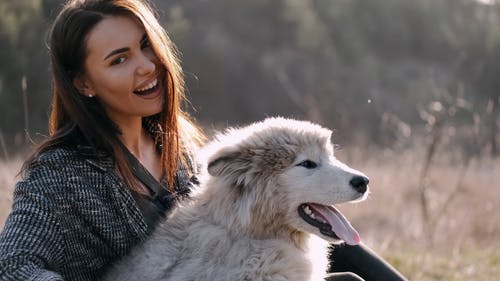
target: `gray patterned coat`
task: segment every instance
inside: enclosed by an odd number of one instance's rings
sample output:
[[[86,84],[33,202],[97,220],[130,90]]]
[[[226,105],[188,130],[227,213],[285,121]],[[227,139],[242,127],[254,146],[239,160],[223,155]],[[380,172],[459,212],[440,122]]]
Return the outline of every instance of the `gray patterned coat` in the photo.
[[[0,280],[97,280],[112,262],[128,253],[132,247],[145,239],[152,230],[147,224],[133,196],[115,172],[111,158],[83,157],[79,149],[57,148],[43,153],[33,162],[23,180],[17,183],[15,189],[12,210],[0,235]],[[178,184],[186,186],[190,184],[186,172],[181,170],[178,174]]]

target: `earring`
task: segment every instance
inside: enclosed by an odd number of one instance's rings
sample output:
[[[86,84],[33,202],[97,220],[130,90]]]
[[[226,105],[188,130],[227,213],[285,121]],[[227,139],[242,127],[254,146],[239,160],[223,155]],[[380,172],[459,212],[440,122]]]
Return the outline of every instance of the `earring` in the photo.
[[[91,98],[95,95],[92,94],[88,94],[88,97]]]

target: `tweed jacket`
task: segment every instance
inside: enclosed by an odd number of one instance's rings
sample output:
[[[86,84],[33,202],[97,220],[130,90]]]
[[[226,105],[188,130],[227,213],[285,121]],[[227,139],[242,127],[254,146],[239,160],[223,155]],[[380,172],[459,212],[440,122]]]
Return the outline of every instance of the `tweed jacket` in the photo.
[[[111,157],[88,157],[78,148],[56,148],[42,153],[32,163],[23,179],[15,185],[12,210],[0,235],[0,280],[68,280],[81,281],[98,280],[112,262],[125,255],[136,245],[145,239],[152,230],[147,224],[133,196],[121,178],[117,174]],[[191,185],[187,171],[180,169],[177,174],[176,183],[184,188]]]

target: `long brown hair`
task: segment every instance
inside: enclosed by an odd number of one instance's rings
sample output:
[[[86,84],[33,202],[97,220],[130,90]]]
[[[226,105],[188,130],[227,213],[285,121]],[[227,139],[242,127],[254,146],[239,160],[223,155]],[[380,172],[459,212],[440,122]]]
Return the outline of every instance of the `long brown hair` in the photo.
[[[143,123],[154,130],[155,141],[160,151],[162,169],[167,178],[170,187],[172,188],[178,165],[187,164],[190,145],[204,138],[201,133],[181,107],[185,99],[183,74],[176,48],[169,38],[165,30],[161,27],[150,3],[145,0],[71,0],[64,5],[56,18],[49,35],[49,43],[52,75],[53,79],[53,93],[52,108],[49,121],[49,138],[38,148],[33,157],[52,147],[77,142],[83,142],[114,157],[115,162],[120,174],[132,189],[141,193],[145,191],[137,182],[128,165],[118,137],[120,130],[109,118],[97,99],[87,97],[79,93],[73,82],[74,78],[83,73],[83,67],[86,56],[86,36],[105,16],[126,15],[138,19],[144,28],[154,52],[165,70],[165,105],[159,114],[143,118]]]

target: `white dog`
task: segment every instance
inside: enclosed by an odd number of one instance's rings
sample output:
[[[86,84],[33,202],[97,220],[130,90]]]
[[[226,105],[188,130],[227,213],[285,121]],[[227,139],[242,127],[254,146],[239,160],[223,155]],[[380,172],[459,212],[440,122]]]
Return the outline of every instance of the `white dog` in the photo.
[[[150,239],[137,248],[111,271],[105,280],[176,280],[180,281],[201,280],[298,280],[322,280],[326,274],[328,242],[338,242],[342,240],[349,244],[357,244],[360,240],[358,234],[348,221],[333,205],[344,202],[361,200],[366,197],[368,178],[360,172],[350,168],[336,159],[330,138],[331,131],[311,123],[281,118],[271,118],[240,129],[229,129],[225,134],[221,134],[205,148],[208,174],[202,177],[199,190],[194,190],[192,198],[180,204],[167,220],[159,225]]]

